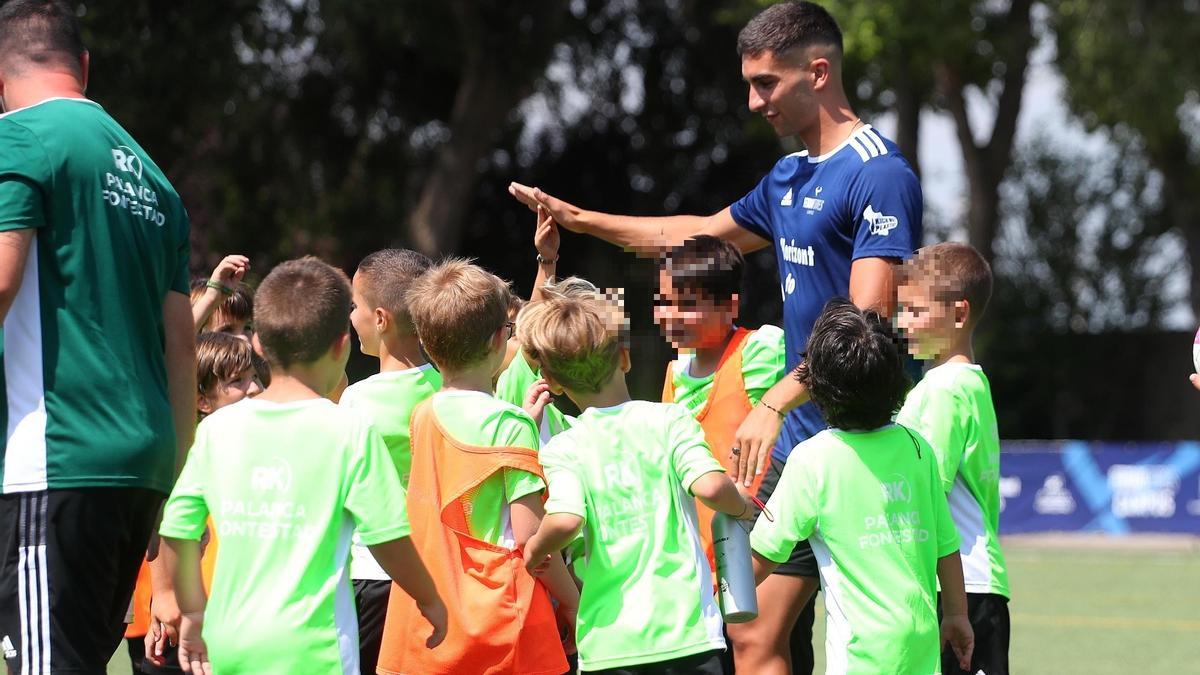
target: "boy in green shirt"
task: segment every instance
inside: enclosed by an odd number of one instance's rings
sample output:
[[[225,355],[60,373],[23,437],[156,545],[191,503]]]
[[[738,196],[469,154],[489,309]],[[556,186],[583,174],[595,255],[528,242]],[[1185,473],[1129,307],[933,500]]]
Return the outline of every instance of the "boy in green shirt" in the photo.
[[[582,530],[586,559],[577,628],[581,672],[722,673],[721,654],[725,647],[720,614],[713,596],[709,567],[699,542],[694,496],[715,510],[741,518],[751,514],[750,506],[709,451],[699,424],[680,406],[631,400],[624,379],[630,363],[620,311],[600,298],[556,298],[530,304],[522,313],[518,336],[524,349],[541,364],[543,377],[554,393],[564,393],[583,410],[572,428],[554,437],[539,454],[551,490],[543,522],[526,547],[526,564],[531,570],[559,559],[558,552]]]
[[[924,377],[908,395],[896,421],[919,432],[931,445],[952,516],[959,534],[969,614],[977,643],[969,670],[959,670],[951,654],[943,653],[943,672],[1000,675],[1008,673],[1009,622],[1008,601],[1010,594],[1005,561],[999,542],[1000,479],[1000,449],[996,418],[987,377],[974,360],[972,344],[974,328],[982,317],[991,294],[992,277],[989,265],[978,252],[966,244],[942,243],[922,249],[900,269],[897,323],[913,356],[931,363]]]
[[[410,284],[433,264],[426,256],[410,250],[385,249],[368,255],[361,261],[352,281],[353,303],[350,319],[363,353],[379,359],[380,372],[348,387],[338,404],[365,412],[382,437],[403,485],[407,488],[411,459],[409,421],[417,404],[434,394],[442,385],[441,375],[425,358],[406,307],[406,295]],[[353,584],[359,629],[360,665],[362,672],[375,673],[392,580],[356,536],[351,551],[350,575]]]
[[[934,454],[922,438],[890,420],[902,401],[909,383],[895,339],[886,323],[873,311],[862,312],[847,300],[831,299],[814,325],[799,376],[832,427],[795,446],[776,488],[751,534],[756,579],[761,583],[779,563],[786,562],[796,542],[808,539],[817,558],[827,612],[827,673],[940,673],[940,645],[949,640],[962,666],[970,664],[973,639],[967,612],[958,537],[940,486]],[[940,580],[945,610],[940,641],[935,597]]]
[[[220,409],[201,422],[189,458],[166,505],[161,526],[163,566],[172,573],[182,620],[179,631],[180,660],[193,672],[322,673],[358,673],[357,627],[347,570],[351,533],[356,530],[375,558],[416,602],[433,628],[426,646],[435,648],[446,635],[446,611],[410,539],[403,489],[382,439],[362,413],[340,408],[323,397],[341,380],[349,349],[350,286],[343,273],[312,257],[279,264],[258,289],[254,345],[272,365],[272,382],[261,395]],[[220,542],[210,598],[205,599],[200,570],[200,539],[211,512]]]

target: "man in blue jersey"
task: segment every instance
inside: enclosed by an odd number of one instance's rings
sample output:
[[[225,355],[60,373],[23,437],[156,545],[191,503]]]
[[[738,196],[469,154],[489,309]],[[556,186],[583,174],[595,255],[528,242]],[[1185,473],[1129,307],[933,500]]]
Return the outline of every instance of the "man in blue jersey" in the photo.
[[[513,183],[509,192],[532,209],[542,205],[567,230],[589,234],[639,253],[650,253],[699,233],[728,239],[747,252],[774,246],[784,303],[784,322],[789,371],[795,369],[816,317],[830,297],[848,295],[859,308],[875,307],[890,315],[893,300],[892,267],[921,244],[922,197],[918,179],[895,145],[853,113],[841,83],[842,35],[834,19],[821,6],[808,2],[785,2],[771,6],[752,19],[739,34],[738,47],[751,110],[762,114],[780,136],[797,136],[808,150],[783,157],[755,188],[732,205],[711,216],[632,217],[584,210],[535,188]],[[787,637],[818,588],[817,562],[807,544],[800,544],[790,560],[758,588],[760,618],[752,623],[729,626],[738,672],[763,673],[812,672],[811,608],[802,624],[808,640]],[[739,459],[734,477],[748,486],[754,474],[766,472],[760,497],[769,497],[791,448],[827,426],[802,385],[793,377],[785,377],[764,395],[739,428],[733,448],[712,450],[734,454]]]

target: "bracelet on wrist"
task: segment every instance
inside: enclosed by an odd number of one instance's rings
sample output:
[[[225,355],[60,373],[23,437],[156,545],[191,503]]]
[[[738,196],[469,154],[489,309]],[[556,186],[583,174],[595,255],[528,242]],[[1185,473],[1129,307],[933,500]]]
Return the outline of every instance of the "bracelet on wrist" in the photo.
[[[547,259],[543,257],[539,252],[536,257],[537,262],[544,265],[555,264],[558,259],[557,255],[554,259]]]
[[[231,296],[235,293],[234,289],[219,282],[210,280],[205,283],[206,288],[217,290],[226,296]]]
[[[786,416],[780,410],[760,399],[759,404],[778,415],[782,420]]]

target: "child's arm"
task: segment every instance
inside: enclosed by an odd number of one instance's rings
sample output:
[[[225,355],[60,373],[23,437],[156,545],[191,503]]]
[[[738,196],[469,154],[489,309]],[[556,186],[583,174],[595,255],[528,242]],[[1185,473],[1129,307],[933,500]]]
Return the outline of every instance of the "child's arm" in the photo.
[[[583,525],[583,518],[574,514],[566,513],[553,513],[545,516],[535,534],[531,536],[525,546],[526,567],[532,573],[539,569],[548,557],[553,558],[551,554],[561,550],[571,543]]]
[[[540,493],[534,493],[520,498],[511,503],[511,521],[517,548],[526,550],[526,566],[531,572],[540,566],[529,562],[542,563],[549,554],[549,566],[540,575],[554,599],[561,605],[576,611],[579,604],[579,592],[561,556],[556,553],[571,542],[583,521],[577,516],[567,516],[575,522],[562,522],[556,517],[568,514],[545,514]],[[567,535],[560,544],[559,537],[542,537],[540,544],[537,540],[552,518],[554,530],[563,529]],[[548,548],[544,553],[537,555],[537,550],[529,547],[536,545]],[[565,526],[571,526],[568,532]]]
[[[702,475],[692,482],[688,490],[706,506],[714,510],[734,517],[738,519],[751,519],[755,517],[750,500],[739,491],[733,482],[723,471],[711,471]]]
[[[439,645],[445,639],[447,628],[447,611],[425,566],[409,536],[370,546],[371,555],[404,592],[415,600],[420,611],[433,627],[433,632],[426,642],[426,646],[431,649]]]
[[[970,671],[974,642],[974,636],[968,616],[968,609],[962,565],[959,552],[956,551],[937,560],[937,574],[941,587],[941,595],[943,610],[943,617],[941,625],[941,642],[943,648],[949,642],[963,670]]]
[[[537,219],[534,242],[538,257],[537,272],[530,300],[537,301],[543,299],[542,289],[549,279],[555,277],[560,241],[560,234],[552,215],[542,207],[537,206]]]
[[[146,640],[148,650],[145,656],[157,665],[163,665],[163,641],[169,646],[178,644],[180,648],[180,662],[188,664],[193,673],[211,672],[207,659],[207,649],[201,636],[204,612],[207,600],[203,586],[201,567],[201,546],[198,540],[180,539],[163,536],[157,561],[164,579],[156,579],[155,602],[159,602],[162,598],[173,596],[177,604],[180,620],[178,627],[162,622],[159,627],[152,626]],[[159,592],[169,586],[169,593],[164,595]]]
[[[196,333],[200,333],[216,309],[224,300],[227,295],[232,294],[234,285],[241,281],[249,267],[249,259],[245,256],[235,254],[227,256],[220,262],[211,275],[204,293],[192,307],[192,314]]]

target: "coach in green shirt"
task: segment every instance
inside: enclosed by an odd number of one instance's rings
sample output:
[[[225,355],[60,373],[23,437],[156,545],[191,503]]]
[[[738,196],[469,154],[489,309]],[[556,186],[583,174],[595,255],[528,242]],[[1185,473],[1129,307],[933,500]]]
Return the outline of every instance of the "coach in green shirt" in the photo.
[[[162,172],[135,140],[96,103],[84,98],[89,61],[72,8],[58,0],[12,0],[0,5],[0,211],[0,318],[4,322],[3,362],[0,366],[0,428],[5,429],[0,454],[0,651],[13,673],[101,672],[120,641],[134,581],[159,507],[171,487],[180,458],[190,443],[195,412],[194,340],[188,296],[188,219],[179,197]]]

